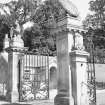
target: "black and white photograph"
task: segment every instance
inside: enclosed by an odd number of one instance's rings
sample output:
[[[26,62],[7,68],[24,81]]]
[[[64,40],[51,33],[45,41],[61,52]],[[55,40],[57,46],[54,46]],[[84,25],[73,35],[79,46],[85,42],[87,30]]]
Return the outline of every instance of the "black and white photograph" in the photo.
[[[105,0],[0,0],[0,105],[105,105]]]

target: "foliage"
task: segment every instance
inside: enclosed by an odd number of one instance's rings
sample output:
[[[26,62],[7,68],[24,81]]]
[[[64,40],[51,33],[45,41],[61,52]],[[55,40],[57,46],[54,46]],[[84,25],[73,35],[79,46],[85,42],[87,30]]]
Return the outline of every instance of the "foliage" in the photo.
[[[3,41],[4,36],[6,33],[10,34],[9,32],[11,27],[16,28],[16,22],[17,20],[21,28],[21,33],[25,43],[25,46],[29,47],[31,49],[35,49],[37,45],[37,49],[40,45],[40,47],[45,47],[46,44],[46,47],[50,46],[51,43],[52,41],[53,40],[49,41],[50,38],[48,38],[49,34],[48,29],[48,25],[45,25],[41,24],[48,20],[51,16],[51,13],[53,12],[47,12],[49,11],[48,8],[49,10],[49,5],[47,6],[48,2],[44,7],[44,4],[40,4],[42,3],[41,0],[18,0],[18,2],[16,1],[12,1],[6,4],[4,4],[0,7],[4,10],[5,15],[1,15],[0,18],[0,23],[1,21],[0,26],[1,24],[0,32],[3,32],[3,38],[1,38]],[[30,21],[34,23],[33,27],[29,28],[25,30],[23,28],[24,24],[25,24]],[[5,7],[8,8],[9,12],[8,12],[4,9]],[[44,8],[44,12],[42,14],[42,12]],[[43,16],[46,15],[46,17]],[[50,49],[52,47],[48,48]],[[1,28],[4,27],[3,29]],[[36,12],[37,10],[37,14]]]
[[[16,26],[16,22],[17,20],[21,28],[21,32],[22,36],[24,32],[23,28],[23,25],[31,20],[31,16],[35,14],[34,13],[38,5],[38,3],[36,3],[36,0],[19,0],[17,1],[12,1],[8,3],[4,4],[0,4],[0,8],[3,10],[4,14],[1,15],[0,13],[0,27],[1,25],[0,29],[0,33],[3,33],[1,34],[0,35],[0,40],[2,40],[1,43],[2,47],[1,45],[1,50],[3,46],[3,42],[4,36],[7,32],[8,33],[10,37],[10,30],[12,26],[15,30]]]
[[[90,4],[90,8],[91,14],[88,14],[86,18],[83,22],[84,28],[88,30],[87,34],[90,36],[93,42],[95,49],[99,48],[100,49],[105,49],[105,34],[104,36],[105,32],[105,0],[93,0],[95,1],[90,1],[89,4]]]
[[[66,12],[60,3],[58,3],[58,0],[47,0],[44,2],[41,1],[43,0],[19,0],[17,1],[12,1],[8,3],[3,5],[5,7],[9,9],[9,12],[5,11],[5,8],[4,11],[6,15],[4,15],[3,23],[5,23],[9,30],[12,26],[15,30],[16,28],[16,21],[18,21],[19,25],[21,28],[21,34],[23,39],[25,43],[25,46],[29,47],[30,50],[38,49],[47,48],[47,49],[51,56],[54,53],[52,52],[56,52],[56,47],[55,43],[56,39],[55,37],[57,36],[50,35],[50,28],[55,27],[56,27],[56,23],[59,17],[64,16],[66,15],[67,11]],[[32,27],[25,30],[24,30],[23,26],[28,22],[32,22],[34,23]]]
[[[5,15],[1,15],[0,13],[0,52],[1,52],[3,48],[3,43],[5,35],[4,37],[4,35],[8,33],[9,33],[10,28],[6,25],[8,24],[5,24],[4,20],[5,22]]]
[[[50,55],[51,55],[56,52],[56,45],[55,40],[56,42],[56,36],[52,35],[50,35],[50,28],[56,27],[56,23],[59,17],[61,16],[65,16],[66,14],[65,10],[62,7],[60,3],[59,4],[57,0],[53,1],[51,0],[47,0],[49,1],[46,1],[40,5],[35,13],[35,15],[31,16],[33,18],[31,18],[34,23],[34,26],[30,29],[26,30],[25,34],[23,35],[26,36],[28,40],[30,43],[29,47],[31,48],[29,49],[43,49],[41,48],[46,49],[46,47],[48,51]],[[28,36],[30,36],[26,34],[30,34],[31,39],[29,41]],[[36,28],[35,29],[36,25],[35,27],[36,23],[38,27]]]
[[[85,24],[87,28],[92,27],[90,28],[97,29],[103,29],[104,31],[105,27],[105,0],[96,0],[94,1],[90,1],[89,5],[90,3],[90,8],[89,8],[92,13],[87,15],[87,16],[84,22],[84,26]]]

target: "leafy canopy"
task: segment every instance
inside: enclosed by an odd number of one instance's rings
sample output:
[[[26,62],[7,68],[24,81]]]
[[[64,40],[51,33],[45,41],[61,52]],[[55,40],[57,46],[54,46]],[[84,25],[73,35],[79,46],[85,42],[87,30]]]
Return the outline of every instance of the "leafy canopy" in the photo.
[[[90,8],[89,8],[91,12],[91,14],[88,14],[86,18],[83,22],[84,28],[88,30],[88,33],[87,34],[93,42],[94,46],[94,50],[98,52],[100,52],[99,48],[100,50],[101,48],[101,52],[103,52],[105,48],[105,0],[93,0],[95,1],[90,1],[89,4],[90,4]]]
[[[6,4],[4,4],[2,5],[2,9],[4,9],[5,15],[1,15],[1,19],[0,21],[3,23],[0,25],[7,26],[4,28],[9,30],[8,31],[4,31],[7,32],[9,34],[11,33],[9,32],[12,26],[15,30],[16,26],[16,21],[18,21],[20,28],[21,26],[21,32],[23,40],[24,38],[25,45],[31,49],[33,49],[37,47],[38,49],[42,47],[47,47],[52,54],[52,50],[55,50],[55,38],[54,36],[50,36],[49,29],[51,27],[55,25],[57,20],[57,17],[64,11],[60,11],[61,5],[56,2],[55,1],[54,5],[52,1],[47,1],[43,4],[44,3],[40,0],[20,0],[16,1],[12,1]],[[33,22],[33,26],[32,27],[25,30],[24,30],[23,26],[28,22]],[[8,13],[4,8],[6,7],[9,11]],[[5,35],[5,34],[3,31],[3,35]],[[6,28],[7,27],[9,28]]]
[[[91,14],[88,14],[84,22],[83,22],[85,26],[85,28],[87,28],[91,27],[93,29],[101,29],[105,30],[105,0],[94,0],[96,1],[91,1],[89,2],[90,6],[90,8],[89,8],[91,12]]]

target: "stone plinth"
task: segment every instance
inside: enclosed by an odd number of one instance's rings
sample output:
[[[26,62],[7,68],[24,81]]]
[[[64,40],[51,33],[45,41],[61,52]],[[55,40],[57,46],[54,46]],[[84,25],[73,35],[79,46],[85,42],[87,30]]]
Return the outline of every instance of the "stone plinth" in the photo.
[[[67,6],[69,1],[70,0],[66,0],[64,4],[62,4],[63,2],[64,1],[59,2],[64,6],[63,7],[66,11],[65,16],[63,13],[57,18],[57,22],[55,27],[50,30],[50,33],[54,35],[55,33],[56,37],[57,54],[57,75],[58,79],[57,80],[58,84],[57,87],[58,93],[56,97],[55,96],[54,104],[57,105],[77,105],[75,100],[75,104],[73,99],[77,96],[75,96],[73,95],[72,90],[73,88],[77,88],[77,87],[74,82],[74,84],[72,84],[72,75],[74,75],[73,78],[77,78],[76,77],[77,74],[72,74],[71,69],[72,63],[70,64],[71,59],[70,54],[71,51],[75,49],[84,49],[83,42],[83,37],[78,33],[82,33],[80,32],[84,31],[82,25],[81,27],[81,22],[78,16],[73,16],[70,9],[68,8],[71,8],[72,2],[71,5]],[[75,94],[80,94],[76,92],[75,92]],[[74,8],[73,6],[73,11],[75,11]],[[75,71],[78,69],[74,68],[77,69],[73,71]],[[77,33],[79,34],[74,34]],[[78,40],[79,39],[81,40]],[[76,66],[76,63],[75,64]],[[76,79],[75,80],[76,82]]]
[[[83,29],[80,25],[80,20],[77,18],[72,17],[69,15],[64,16],[66,17],[60,18],[58,19],[57,23],[57,27],[52,29],[50,32],[52,33],[50,34],[56,34],[56,38],[57,52],[57,67],[58,71],[57,69],[58,81],[57,79],[58,83],[58,87],[57,85],[58,92],[57,96],[55,98],[55,105],[74,105],[74,102],[72,94],[72,90],[71,75],[72,75],[71,72],[70,57],[69,53],[72,51],[75,44],[75,39],[74,41],[75,33],[76,32],[79,30],[79,31],[83,31]]]
[[[8,65],[9,69],[7,73],[8,78],[7,83],[7,94],[6,96],[8,101],[13,102],[11,103],[18,102],[19,100],[19,76],[20,78],[19,74],[20,76],[19,71],[19,64],[20,56],[22,57],[24,49],[25,50],[27,50],[27,48],[24,48],[24,44],[23,40],[22,40],[20,35],[15,36],[17,35],[15,35],[10,41],[9,46],[11,47],[6,48],[6,50],[8,53]]]
[[[19,59],[18,58],[19,52],[17,52],[13,51],[13,48],[8,48],[8,65],[9,69],[7,74],[8,78],[7,93],[7,100],[13,102],[18,102],[19,100],[18,85],[18,61]]]
[[[7,96],[6,94],[7,101],[9,101],[13,103],[18,102],[19,102],[19,78],[20,80],[19,76],[20,78],[19,74],[20,76],[19,71],[19,63],[20,57],[22,59],[24,49],[25,50],[27,50],[27,48],[10,47],[5,50],[8,52],[8,69],[9,67],[7,74],[8,78],[7,83]]]
[[[73,43],[73,37],[72,33],[68,32],[69,31],[65,31],[61,33],[62,34],[57,35],[57,41],[56,39],[57,45],[56,43],[57,47],[57,70],[58,84],[57,86],[58,92],[57,96],[55,98],[55,105],[73,105],[72,91],[71,86],[71,72],[70,65],[69,52],[71,51]]]
[[[73,51],[70,53],[71,65],[72,81],[72,91],[74,99],[74,105],[89,105],[88,94],[88,88],[87,83],[88,77],[87,68],[88,70],[87,65],[87,58],[89,55],[88,53],[84,51],[80,51],[76,50],[77,51]]]

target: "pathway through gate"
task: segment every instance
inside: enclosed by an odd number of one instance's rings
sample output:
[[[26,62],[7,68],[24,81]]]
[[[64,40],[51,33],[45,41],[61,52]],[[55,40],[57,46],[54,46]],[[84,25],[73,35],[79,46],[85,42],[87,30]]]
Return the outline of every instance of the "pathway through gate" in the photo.
[[[42,99],[48,99],[49,95],[49,58],[48,54],[42,53],[44,54],[39,54],[39,53],[37,54],[33,52],[25,52],[24,55],[19,62],[19,70],[20,75],[19,79],[20,77],[19,84],[20,82],[19,87],[19,91],[20,101],[39,100]]]

